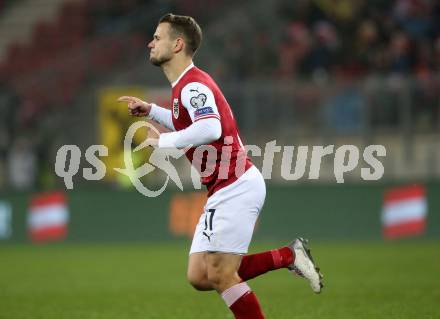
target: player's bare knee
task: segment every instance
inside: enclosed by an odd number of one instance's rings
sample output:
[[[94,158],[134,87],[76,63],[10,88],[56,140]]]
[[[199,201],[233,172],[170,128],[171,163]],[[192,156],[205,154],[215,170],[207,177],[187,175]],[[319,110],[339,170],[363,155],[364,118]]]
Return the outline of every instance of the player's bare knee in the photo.
[[[189,281],[189,282],[194,289],[198,291],[203,291],[210,290],[206,284],[200,281]]]
[[[189,271],[187,274],[187,279],[191,286],[195,289],[200,291],[207,290],[207,280],[205,275]]]
[[[195,253],[190,255],[189,260],[187,272],[187,279],[190,284],[197,290],[205,291],[208,290],[212,290],[212,288],[208,281],[207,276],[207,271],[206,266],[205,257],[203,253]]]

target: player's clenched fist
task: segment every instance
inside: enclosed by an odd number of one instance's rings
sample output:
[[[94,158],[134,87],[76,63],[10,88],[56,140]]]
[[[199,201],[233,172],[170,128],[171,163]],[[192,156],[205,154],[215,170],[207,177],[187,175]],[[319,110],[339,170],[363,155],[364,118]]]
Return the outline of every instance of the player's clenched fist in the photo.
[[[152,104],[151,104],[140,99],[135,97],[129,96],[122,96],[118,98],[118,102],[127,102],[128,104],[128,110],[130,115],[141,117],[148,116],[150,112]]]

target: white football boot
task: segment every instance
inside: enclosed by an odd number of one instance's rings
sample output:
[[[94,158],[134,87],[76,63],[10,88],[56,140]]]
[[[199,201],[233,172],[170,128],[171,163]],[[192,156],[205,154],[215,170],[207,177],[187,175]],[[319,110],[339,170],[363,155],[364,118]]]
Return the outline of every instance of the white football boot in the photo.
[[[298,238],[292,242],[288,247],[295,253],[295,259],[293,263],[288,266],[289,271],[298,275],[308,280],[312,289],[316,293],[320,293],[323,286],[322,280],[323,276],[320,272],[320,269],[316,266],[310,253],[310,250],[307,245],[308,244],[308,240],[302,238]]]

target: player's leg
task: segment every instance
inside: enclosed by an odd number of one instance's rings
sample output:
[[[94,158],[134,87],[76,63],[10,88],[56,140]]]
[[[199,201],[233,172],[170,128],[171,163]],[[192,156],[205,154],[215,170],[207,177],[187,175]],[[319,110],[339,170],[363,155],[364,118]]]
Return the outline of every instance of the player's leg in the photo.
[[[250,222],[245,222],[249,225],[246,230],[245,242],[238,247],[232,247],[232,250],[237,250],[238,254],[207,252],[217,249],[224,249],[229,250],[231,246],[227,244],[214,248],[212,242],[216,236],[223,237],[220,229],[227,225],[223,225],[214,222],[214,216],[208,209],[201,217],[196,229],[191,248],[188,266],[188,279],[195,289],[204,291],[215,289],[219,292],[227,305],[234,314],[235,318],[242,319],[260,319],[264,318],[260,306],[256,297],[249,287],[238,275],[237,271],[240,264],[241,258],[240,252],[244,252],[249,244],[255,219],[251,218]],[[205,228],[213,233],[209,233],[209,238],[204,234]],[[220,231],[214,234],[216,229],[215,224],[217,224]],[[219,210],[217,217],[222,215]],[[207,226],[204,226],[207,219]],[[236,238],[241,238],[241,236],[236,236]],[[226,224],[234,224],[230,222]]]
[[[246,319],[259,319],[264,317],[255,293],[251,290],[247,283],[242,280],[238,274],[238,270],[241,262],[241,256],[247,253],[254,229],[255,224],[264,202],[265,196],[265,184],[261,173],[254,167],[249,170],[235,182],[226,188],[219,191],[209,198],[206,207],[207,212],[206,235],[203,240],[209,245],[207,259],[208,278],[216,290],[220,293],[226,304],[234,314],[235,318]]]
[[[241,255],[227,253],[213,252],[207,254],[206,259],[208,278],[214,288],[222,297],[229,308],[237,319],[264,319],[264,316],[257,298],[248,285],[242,281],[237,272],[240,263]]]
[[[209,291],[214,289],[211,283],[208,279],[207,264],[206,262],[207,254],[206,252],[198,252],[190,254],[189,258],[187,274],[187,278],[189,282],[196,290],[205,291]]]

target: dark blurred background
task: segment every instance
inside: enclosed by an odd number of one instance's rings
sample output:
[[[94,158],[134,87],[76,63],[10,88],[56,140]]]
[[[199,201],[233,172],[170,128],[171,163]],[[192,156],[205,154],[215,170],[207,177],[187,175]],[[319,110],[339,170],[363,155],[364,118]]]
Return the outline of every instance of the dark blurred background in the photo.
[[[319,180],[307,180],[307,174],[298,181],[285,181],[280,175],[281,156],[276,156],[273,174],[269,183],[267,203],[257,234],[260,238],[287,238],[293,231],[324,238],[382,239],[381,213],[385,204],[384,195],[390,188],[417,184],[427,202],[427,225],[416,235],[439,238],[440,234],[440,10],[440,1],[424,0],[367,1],[363,0],[232,1],[206,0],[161,1],[117,0],[70,1],[62,0],[0,0],[0,201],[9,213],[4,213],[5,242],[29,240],[29,213],[33,198],[40,193],[65,190],[63,179],[56,176],[54,167],[57,150],[64,144],[77,144],[82,151],[81,168],[90,167],[83,155],[91,144],[105,144],[109,149],[106,178],[97,182],[85,181],[81,169],[74,179],[74,190],[65,192],[70,219],[67,240],[130,240],[163,239],[191,233],[192,222],[187,226],[184,221],[195,219],[204,200],[194,200],[192,192],[181,194],[172,187],[157,199],[146,198],[136,192],[129,183],[114,172],[113,167],[123,167],[122,150],[124,135],[131,122],[124,106],[114,102],[118,95],[132,94],[164,106],[169,104],[169,85],[161,70],[149,64],[147,46],[161,16],[169,12],[193,16],[202,26],[205,38],[195,58],[196,65],[210,73],[219,84],[233,109],[246,144],[264,145],[274,139],[278,145],[355,145],[361,150],[372,143],[386,146],[387,155],[381,159],[385,174],[380,181],[361,180],[360,169],[367,166],[361,162],[355,170],[345,175],[345,185],[336,184],[332,157],[323,160]],[[161,185],[164,176],[152,174],[144,179],[145,185]],[[187,177],[183,173],[186,191],[192,191]],[[261,159],[255,158],[255,164],[261,168]],[[181,171],[188,164],[178,162]]]

